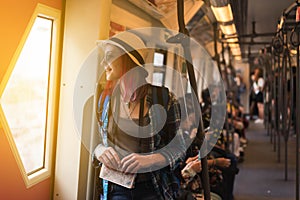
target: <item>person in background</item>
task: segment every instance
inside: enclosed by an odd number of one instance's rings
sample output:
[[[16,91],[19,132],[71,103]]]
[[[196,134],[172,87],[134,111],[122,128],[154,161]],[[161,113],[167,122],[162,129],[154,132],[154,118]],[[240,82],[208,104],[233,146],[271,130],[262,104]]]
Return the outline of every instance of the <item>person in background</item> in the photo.
[[[192,98],[192,96],[189,92],[185,97],[181,97],[177,100],[180,102],[180,105],[187,105],[181,109],[181,124],[182,131],[186,141],[190,145],[186,152],[186,157],[180,165],[180,170],[178,174],[179,179],[181,183],[182,192],[181,196],[178,200],[194,200],[198,196],[202,194],[202,186],[200,178],[200,173],[202,169],[201,161],[199,155],[199,151],[201,147],[201,141],[196,137],[198,124],[197,122],[199,120],[200,108],[194,108]],[[195,156],[195,159],[192,160],[190,159]]]
[[[244,82],[243,83],[243,79],[241,75],[242,74],[237,74],[234,80],[235,80],[236,86],[237,87],[236,92],[236,100],[239,105],[241,105],[241,96],[246,90],[246,86]]]
[[[254,71],[253,78],[253,88],[255,95],[255,100],[258,110],[258,119],[254,122],[257,123],[263,123],[264,115],[264,99],[263,94],[264,84],[264,80],[262,76],[262,71],[260,68],[256,68]]]
[[[237,167],[237,157],[233,153],[235,152],[227,152],[225,148],[225,142],[230,142],[225,140],[223,128],[218,130],[209,130],[206,134],[210,133],[211,136],[217,137],[216,143],[208,155],[208,165],[210,168],[210,174],[211,192],[215,193],[222,197],[222,199],[227,200],[233,200],[233,196],[234,184],[235,177],[239,170]],[[203,105],[201,109],[204,128],[208,128],[209,127],[212,114],[212,99],[216,98],[214,92],[210,96],[210,90],[206,89],[202,91],[202,98],[204,106]],[[192,160],[196,158],[194,157]]]
[[[251,88],[250,86],[249,102],[249,110],[250,120],[253,120],[254,118],[254,116],[258,116],[258,110],[256,100],[256,95],[253,88],[254,78],[254,73],[253,71],[250,75],[250,82]]]

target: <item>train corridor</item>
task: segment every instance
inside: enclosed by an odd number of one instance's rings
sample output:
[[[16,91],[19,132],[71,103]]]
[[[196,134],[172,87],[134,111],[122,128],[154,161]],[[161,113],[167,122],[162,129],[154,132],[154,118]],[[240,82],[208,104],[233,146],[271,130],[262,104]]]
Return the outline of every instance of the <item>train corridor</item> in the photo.
[[[270,136],[265,128],[263,124],[256,124],[252,121],[248,128],[247,132],[248,144],[245,150],[245,158],[244,162],[239,164],[240,173],[236,176],[234,194],[235,200],[264,200],[268,199],[277,200],[289,200],[296,199],[295,185],[296,179],[296,173],[295,169],[296,163],[295,159],[296,159],[295,153],[296,149],[296,136],[291,132],[288,142],[288,177],[286,182],[285,179],[285,168],[284,145],[283,137],[281,138],[280,153],[280,162],[278,162],[278,145],[274,150],[274,144],[271,140]]]

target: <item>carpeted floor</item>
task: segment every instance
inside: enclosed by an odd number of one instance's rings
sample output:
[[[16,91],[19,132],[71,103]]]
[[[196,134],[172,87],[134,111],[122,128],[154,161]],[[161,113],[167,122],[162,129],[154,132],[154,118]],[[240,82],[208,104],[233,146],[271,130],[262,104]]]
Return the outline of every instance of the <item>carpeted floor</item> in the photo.
[[[267,135],[267,131],[264,129],[263,124],[256,124],[251,122],[246,134],[248,140],[248,144],[245,153],[245,158],[244,162],[239,164],[240,171],[236,178],[235,183],[234,194],[235,200],[265,200],[269,199],[276,200],[292,200],[296,199],[296,172],[295,170],[296,166],[295,162],[296,156],[296,138],[291,134],[289,138],[288,145],[288,180],[285,182],[285,164],[284,143],[283,138],[281,138],[280,155],[280,162],[278,162],[278,146],[275,152],[273,145],[270,141],[270,136]]]

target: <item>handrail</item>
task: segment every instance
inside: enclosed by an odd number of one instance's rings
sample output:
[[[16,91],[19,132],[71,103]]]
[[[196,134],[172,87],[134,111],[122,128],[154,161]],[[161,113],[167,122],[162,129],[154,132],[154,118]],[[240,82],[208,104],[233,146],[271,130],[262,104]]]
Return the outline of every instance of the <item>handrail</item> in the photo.
[[[189,80],[191,87],[195,93],[196,99],[197,97],[197,101],[196,103],[194,99],[192,99],[194,107],[200,106],[196,104],[200,104],[199,100],[196,80],[193,66],[191,62],[190,62],[192,59],[190,49],[190,42],[189,33],[185,26],[184,15],[184,1],[182,0],[177,0],[177,17],[179,28],[179,34],[176,35],[168,39],[167,42],[174,43],[180,43],[183,48],[184,54],[186,61],[189,79]],[[204,192],[204,199],[206,200],[210,200],[210,192],[209,177],[208,172],[207,157],[205,156],[201,158],[202,173],[201,171],[201,179]],[[203,116],[199,115],[199,121],[197,131],[197,136],[200,140],[203,143],[205,135],[204,136],[204,131],[202,117]]]

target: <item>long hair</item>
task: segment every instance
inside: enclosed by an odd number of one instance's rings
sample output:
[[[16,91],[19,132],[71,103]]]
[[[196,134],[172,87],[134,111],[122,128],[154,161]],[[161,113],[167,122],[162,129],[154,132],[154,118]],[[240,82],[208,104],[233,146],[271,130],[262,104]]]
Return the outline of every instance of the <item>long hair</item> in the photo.
[[[98,120],[100,119],[103,109],[104,99],[105,101],[106,96],[111,95],[116,87],[119,87],[117,83],[119,82],[117,81],[106,80],[106,76],[104,72],[98,82],[99,87],[101,91],[99,91],[99,95],[97,103],[98,103],[100,97],[102,98],[101,99],[97,107],[97,114]],[[121,56],[117,59],[122,59],[121,66],[117,66],[122,68],[121,75],[121,77],[127,73],[127,72],[135,67],[137,67],[136,65],[126,53]],[[146,96],[148,84],[142,86],[135,90],[130,98],[130,101],[137,101]],[[125,84],[125,92],[130,91],[131,91],[134,86],[134,82],[137,78],[141,78],[145,79],[148,74],[144,68],[145,72],[144,77],[142,76],[136,77],[132,77],[128,79],[124,82]],[[140,67],[142,66],[137,66]]]

